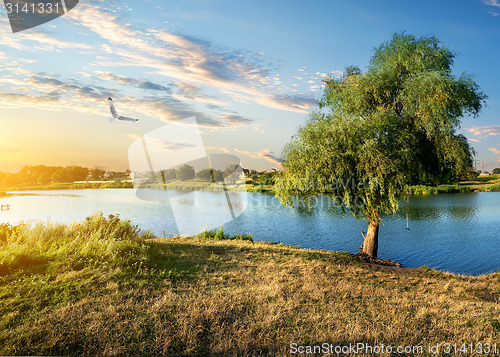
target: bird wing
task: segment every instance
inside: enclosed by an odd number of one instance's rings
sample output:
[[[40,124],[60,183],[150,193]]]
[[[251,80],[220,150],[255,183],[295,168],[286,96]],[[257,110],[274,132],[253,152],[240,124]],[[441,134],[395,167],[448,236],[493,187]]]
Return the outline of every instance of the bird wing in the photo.
[[[110,111],[113,117],[113,118],[118,119],[119,119],[119,116],[116,110],[113,102],[111,101],[109,101],[110,107]]]
[[[126,117],[124,116],[118,116],[117,120],[118,118],[118,120],[131,121],[135,122],[139,120],[138,119]]]

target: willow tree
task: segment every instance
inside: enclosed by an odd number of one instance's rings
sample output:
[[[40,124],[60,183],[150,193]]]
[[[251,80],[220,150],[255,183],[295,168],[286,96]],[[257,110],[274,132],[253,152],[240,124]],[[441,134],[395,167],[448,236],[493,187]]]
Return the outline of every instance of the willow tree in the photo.
[[[416,37],[402,33],[393,35],[392,39],[375,49],[366,74],[356,67],[348,67],[341,78],[327,78],[319,110],[310,115],[305,125],[300,128],[283,150],[284,169],[275,182],[276,194],[284,204],[293,208],[305,201],[300,199],[328,193],[346,210],[350,210],[356,217],[368,219],[368,228],[362,246],[362,252],[373,257],[377,256],[379,226],[383,215],[397,213],[398,199],[405,191],[409,184],[436,184],[462,175],[471,167],[473,150],[469,145],[465,137],[456,133],[464,116],[477,116],[487,98],[468,74],[457,76],[452,73],[454,53],[445,48],[436,37]]]

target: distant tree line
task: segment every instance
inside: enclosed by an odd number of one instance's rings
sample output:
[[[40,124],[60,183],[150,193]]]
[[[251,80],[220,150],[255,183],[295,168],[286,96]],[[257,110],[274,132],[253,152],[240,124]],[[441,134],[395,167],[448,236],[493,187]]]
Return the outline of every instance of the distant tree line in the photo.
[[[176,169],[170,169],[163,172],[166,180],[168,181],[177,179],[178,180],[185,181],[195,179],[195,178],[201,181],[212,182],[214,183],[219,182],[223,182],[225,178],[231,176],[239,166],[234,166],[226,168],[224,171],[209,168],[200,170],[201,171],[195,172],[195,168],[190,165],[183,165]]]
[[[25,166],[19,171],[15,173],[6,173],[0,172],[0,187],[9,187],[31,185],[46,185],[52,183],[70,183],[76,181],[84,181],[116,180],[121,180],[129,178],[130,171],[120,172],[113,172],[115,171],[106,172],[106,170],[98,168],[90,168],[78,166],[70,166],[66,167],[38,165],[39,166]]]
[[[201,171],[196,172],[193,166],[187,164],[177,168],[173,168],[156,172],[148,181],[153,182],[160,182],[164,180],[168,182],[175,180],[185,181],[194,180],[216,183],[223,182],[234,182],[239,178],[238,171],[239,165],[234,165],[227,167],[224,171],[210,168],[199,170]]]

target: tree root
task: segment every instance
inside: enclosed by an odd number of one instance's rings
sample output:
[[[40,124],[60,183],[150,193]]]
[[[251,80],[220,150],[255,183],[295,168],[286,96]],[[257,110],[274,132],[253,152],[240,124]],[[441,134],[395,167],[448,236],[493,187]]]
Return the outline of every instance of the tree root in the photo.
[[[403,268],[402,264],[392,260],[381,259],[372,257],[365,253],[359,252],[361,253],[356,254],[356,255],[360,260],[364,262],[387,266],[394,266]]]

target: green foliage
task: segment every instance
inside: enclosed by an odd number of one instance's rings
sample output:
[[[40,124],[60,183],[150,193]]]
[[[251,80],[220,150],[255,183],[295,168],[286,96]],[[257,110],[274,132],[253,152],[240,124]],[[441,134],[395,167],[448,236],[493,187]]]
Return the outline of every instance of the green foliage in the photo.
[[[231,237],[228,233],[224,232],[223,227],[219,227],[221,228],[210,230],[204,230],[197,235],[198,238],[210,239],[215,240],[242,240],[253,241],[253,235],[249,233],[237,233]]]
[[[176,170],[176,176],[178,180],[184,181],[189,180],[195,178],[195,171],[193,167],[189,165],[183,165]]]
[[[461,185],[455,184],[457,185],[442,185],[435,187],[425,186],[423,185],[409,186],[406,191],[407,194],[415,194],[419,195],[434,194],[458,193],[462,193],[473,192],[474,190],[467,186]]]
[[[175,169],[168,169],[170,170],[165,170],[164,173],[165,180],[169,181],[171,180],[175,180],[177,178],[176,171]]]
[[[201,180],[214,183],[216,182],[220,182],[224,181],[223,174],[223,172],[219,170],[208,169],[204,169],[199,171],[195,176]]]
[[[75,166],[62,167],[58,166],[51,166],[40,165],[36,166],[23,166],[20,171],[15,173],[0,173],[0,187],[22,187],[43,185],[69,183],[76,181],[95,180],[102,180],[106,172],[105,170],[95,168],[91,169],[85,167]],[[123,172],[112,172],[108,178],[110,180],[118,179],[123,180],[129,178],[129,171]]]
[[[500,184],[493,184],[491,185],[487,185],[483,187],[480,188],[480,191],[485,192],[499,192],[500,190]]]
[[[101,180],[103,179],[106,172],[104,169],[94,168],[93,168],[89,170],[89,179],[93,181]]]
[[[6,224],[0,225],[0,274],[5,275],[17,270],[29,269],[37,262],[47,262],[56,261],[60,264],[73,267],[75,269],[90,265],[94,266],[103,264],[114,266],[125,266],[137,261],[144,260],[145,249],[144,240],[153,237],[151,233],[141,231],[136,225],[132,225],[129,220],[121,220],[118,215],[110,215],[106,218],[102,213],[86,218],[84,222],[70,225],[60,224],[49,224],[39,223],[33,226],[23,223],[13,226]]]
[[[456,133],[463,115],[477,116],[486,98],[474,81],[466,74],[456,77],[451,72],[454,55],[434,37],[416,37],[404,34],[394,34],[392,39],[376,49],[367,73],[363,74],[358,67],[348,67],[341,79],[327,78],[319,112],[312,113],[306,123],[291,140],[283,152],[285,170],[276,178],[275,192],[283,203],[291,207],[297,206],[293,196],[312,196],[329,190],[334,192],[336,200],[341,202],[356,216],[378,221],[382,213],[395,213],[398,207],[397,198],[404,193],[408,185],[435,184],[451,180],[467,173],[472,164],[472,149],[464,136]],[[355,183],[351,185],[338,185],[338,181]]]
[[[494,169],[493,170],[493,174],[500,174],[500,168],[496,168]]]

